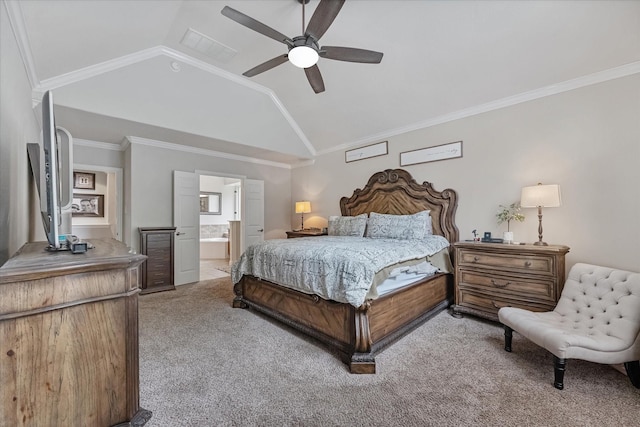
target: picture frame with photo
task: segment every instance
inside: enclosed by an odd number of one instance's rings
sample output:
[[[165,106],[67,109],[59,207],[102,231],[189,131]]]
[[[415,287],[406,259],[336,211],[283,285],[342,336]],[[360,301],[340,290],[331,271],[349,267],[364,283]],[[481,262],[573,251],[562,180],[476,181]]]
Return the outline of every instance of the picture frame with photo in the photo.
[[[104,195],[100,194],[82,194],[74,193],[72,203],[72,217],[104,217]]]
[[[80,189],[95,190],[95,173],[79,172],[73,172],[73,189]]]

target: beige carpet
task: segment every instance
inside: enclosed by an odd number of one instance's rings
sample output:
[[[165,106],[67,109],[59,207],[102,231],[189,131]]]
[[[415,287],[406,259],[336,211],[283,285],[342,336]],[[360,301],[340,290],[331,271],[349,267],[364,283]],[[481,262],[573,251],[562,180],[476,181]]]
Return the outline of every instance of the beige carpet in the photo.
[[[223,278],[179,287],[174,291],[140,296],[140,406],[153,412],[149,426],[511,426],[639,426],[640,390],[634,388],[625,376],[610,367],[581,361],[569,361],[563,391],[554,389],[552,359],[548,353],[514,333],[513,354],[503,351],[503,330],[499,325],[469,317],[455,319],[444,311],[377,356],[377,375],[352,375],[337,357],[313,341],[254,312],[230,307],[233,296],[230,278]]]

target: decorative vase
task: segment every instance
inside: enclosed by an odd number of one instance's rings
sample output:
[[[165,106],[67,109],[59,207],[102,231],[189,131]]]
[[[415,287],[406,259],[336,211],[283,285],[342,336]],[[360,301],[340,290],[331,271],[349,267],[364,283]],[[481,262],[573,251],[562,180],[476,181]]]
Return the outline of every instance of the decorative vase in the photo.
[[[508,232],[503,232],[503,243],[511,244],[514,240],[514,233],[512,232],[506,231]]]

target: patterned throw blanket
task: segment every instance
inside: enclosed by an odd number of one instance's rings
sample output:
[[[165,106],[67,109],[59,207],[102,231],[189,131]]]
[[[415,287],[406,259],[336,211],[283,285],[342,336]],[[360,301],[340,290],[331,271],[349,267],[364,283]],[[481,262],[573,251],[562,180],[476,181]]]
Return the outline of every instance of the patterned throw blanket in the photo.
[[[250,246],[232,267],[231,274],[233,283],[238,283],[244,274],[250,275],[309,294],[316,294],[324,298],[350,304],[358,308],[363,304],[377,272],[386,267],[404,261],[426,258],[449,246],[449,242],[442,236],[431,235],[424,239],[418,240],[379,239],[344,236],[330,236],[267,240]]]

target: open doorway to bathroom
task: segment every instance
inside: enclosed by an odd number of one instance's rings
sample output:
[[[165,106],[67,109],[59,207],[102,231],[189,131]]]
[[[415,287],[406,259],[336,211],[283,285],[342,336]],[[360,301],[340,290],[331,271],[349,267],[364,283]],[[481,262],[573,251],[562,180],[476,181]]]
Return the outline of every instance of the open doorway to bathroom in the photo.
[[[199,173],[200,197],[200,280],[208,280],[229,275],[230,268],[231,239],[233,239],[233,232],[234,224],[239,223],[241,216],[241,178]]]

